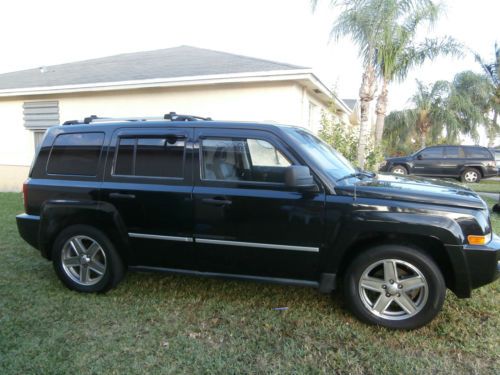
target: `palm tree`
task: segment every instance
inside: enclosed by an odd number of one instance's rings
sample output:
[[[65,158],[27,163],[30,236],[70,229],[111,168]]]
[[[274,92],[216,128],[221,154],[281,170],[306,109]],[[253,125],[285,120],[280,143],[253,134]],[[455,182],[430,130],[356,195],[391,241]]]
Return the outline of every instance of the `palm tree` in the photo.
[[[332,6],[339,6],[342,10],[331,30],[330,37],[337,40],[343,36],[350,36],[358,48],[360,57],[363,59],[363,67],[362,82],[359,90],[360,104],[360,134],[357,155],[358,165],[363,168],[365,160],[365,152],[371,131],[371,125],[369,122],[369,117],[370,103],[373,101],[376,90],[376,71],[375,67],[376,55],[376,41],[382,29],[384,20],[383,16],[385,0],[342,0],[336,1],[331,1]],[[311,0],[313,11],[316,7],[318,0]]]
[[[382,88],[377,100],[376,115],[375,141],[378,145],[382,138],[388,101],[388,85],[395,80],[403,81],[411,69],[422,64],[427,60],[431,60],[440,55],[461,55],[461,45],[449,37],[441,39],[431,39],[427,38],[422,42],[416,44],[415,39],[419,27],[426,22],[430,27],[436,22],[441,11],[441,7],[429,1],[423,1],[408,9],[404,5],[408,2],[392,0],[392,5],[389,9],[392,13],[387,15],[383,33],[377,44],[377,69],[382,82]]]
[[[461,133],[471,135],[477,142],[479,139],[478,126],[489,122],[490,107],[491,87],[488,80],[484,75],[475,73],[471,71],[465,71],[455,75],[451,85],[451,92],[447,100],[448,111],[452,113],[459,128]]]
[[[415,141],[419,140],[420,147],[425,147],[429,139],[434,143],[440,140],[443,136],[443,130],[446,130],[446,137],[449,142],[453,143],[457,139],[460,128],[452,112],[449,111],[447,100],[451,89],[450,83],[446,81],[438,81],[433,84],[428,86],[417,80],[417,92],[411,99],[414,108],[391,112],[387,118],[387,125],[383,136],[393,140],[391,141],[403,144],[411,140]]]
[[[500,48],[497,43],[495,43],[494,52],[495,57],[493,62],[487,63],[479,54],[475,53],[475,59],[481,66],[490,86],[491,94],[489,101],[489,109],[493,114],[492,118],[486,122],[489,142],[489,146],[493,147],[496,138],[500,131],[500,127],[498,123],[498,119],[500,111]]]
[[[382,91],[377,103],[377,123],[378,121],[377,139],[381,139],[387,104],[388,84],[397,77],[404,79],[409,71],[413,66],[422,64],[427,58],[434,58],[437,54],[453,47],[455,43],[450,39],[442,41],[434,40],[427,40],[421,44],[414,46],[415,33],[418,26],[424,22],[433,23],[437,18],[440,8],[430,0],[331,0],[331,5],[341,7],[342,11],[331,29],[331,37],[335,39],[345,36],[350,36],[357,46],[364,65],[361,86],[359,91],[360,103],[360,133],[357,159],[360,167],[364,166],[366,145],[370,137],[371,127],[369,120],[370,104],[375,96],[377,80],[377,72],[383,79]],[[319,0],[311,0],[314,10]]]

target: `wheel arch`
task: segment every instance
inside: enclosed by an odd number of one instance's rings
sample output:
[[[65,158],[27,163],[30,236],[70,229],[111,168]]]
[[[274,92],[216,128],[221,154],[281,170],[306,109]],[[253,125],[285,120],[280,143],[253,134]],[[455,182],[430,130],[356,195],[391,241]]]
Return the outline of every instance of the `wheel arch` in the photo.
[[[425,254],[434,260],[443,275],[447,287],[454,292],[457,290],[456,279],[457,276],[453,261],[450,256],[446,247],[438,238],[424,235],[376,232],[365,233],[356,238],[345,250],[339,261],[337,269],[338,270],[336,279],[338,284],[342,282],[346,270],[351,262],[359,255],[376,246],[385,245],[403,245],[412,248]],[[340,286],[336,285],[337,289]]]
[[[130,257],[130,246],[125,225],[118,212],[115,207],[108,203],[91,201],[87,202],[75,201],[49,201],[44,203],[41,209],[40,221],[39,238],[40,249],[44,257],[51,260],[51,250],[55,240],[60,232],[67,227],[74,225],[89,225],[103,232],[111,241],[124,262],[128,264]]]

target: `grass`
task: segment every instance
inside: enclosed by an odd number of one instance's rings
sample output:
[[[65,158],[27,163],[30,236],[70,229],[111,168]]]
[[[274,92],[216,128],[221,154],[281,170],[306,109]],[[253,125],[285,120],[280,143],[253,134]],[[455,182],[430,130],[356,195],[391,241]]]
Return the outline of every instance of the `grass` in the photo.
[[[318,294],[314,289],[152,274],[129,273],[124,281],[114,290],[104,295],[85,295],[70,291],[58,281],[50,264],[19,238],[13,216],[22,211],[20,194],[4,193],[0,195],[0,374],[63,374],[67,373],[96,374],[159,373],[308,373],[390,374],[401,373],[424,374],[498,374],[500,359],[500,342],[497,337],[500,326],[499,282],[474,291],[471,299],[459,300],[449,291],[442,313],[429,325],[414,332],[396,332],[359,323],[345,308],[340,297]],[[500,234],[500,219],[497,215],[494,222],[496,232]],[[288,307],[287,311],[274,311],[274,307]]]
[[[500,193],[500,180],[495,180],[488,179],[484,180],[482,180],[478,183],[466,184],[463,184],[476,191],[481,192]]]

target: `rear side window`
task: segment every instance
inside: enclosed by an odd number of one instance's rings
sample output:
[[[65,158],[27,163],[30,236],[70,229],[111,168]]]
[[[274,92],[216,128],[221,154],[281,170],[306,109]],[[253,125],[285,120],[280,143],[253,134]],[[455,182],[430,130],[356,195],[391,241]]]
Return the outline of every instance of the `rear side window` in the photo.
[[[492,159],[492,156],[489,151],[483,148],[477,147],[466,147],[465,150],[467,157],[472,158],[483,158]]]
[[[61,134],[56,137],[52,147],[47,165],[47,174],[67,175],[97,176],[97,170],[104,138],[104,133],[96,132],[91,133],[79,133]]]
[[[152,137],[143,138],[120,138],[117,150],[113,175],[130,176],[170,178],[183,178],[185,146],[185,140],[181,138]]]
[[[445,148],[446,152],[446,157],[449,158],[463,158],[466,156],[465,155],[462,148],[458,146],[451,146]]]

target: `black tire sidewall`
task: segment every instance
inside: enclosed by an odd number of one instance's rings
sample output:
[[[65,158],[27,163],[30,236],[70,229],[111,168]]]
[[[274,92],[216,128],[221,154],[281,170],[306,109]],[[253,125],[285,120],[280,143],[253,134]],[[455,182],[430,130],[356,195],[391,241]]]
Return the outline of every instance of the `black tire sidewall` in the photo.
[[[351,310],[359,319],[367,323],[395,329],[416,329],[430,322],[440,311],[444,302],[446,287],[443,277],[438,267],[432,259],[418,249],[407,246],[397,245],[382,245],[370,249],[357,256],[352,262],[346,271],[344,279],[344,295]],[[360,277],[366,268],[377,261],[390,258],[399,259],[407,262],[413,265],[421,271],[425,277],[428,284],[428,296],[426,304],[420,312],[410,318],[402,320],[390,320],[381,318],[374,315],[365,307],[359,294],[358,285]]]
[[[86,225],[75,225],[65,229],[59,234],[54,242],[52,249],[52,259],[54,268],[57,275],[64,285],[73,290],[81,292],[93,293],[98,292],[105,292],[114,286],[121,278],[123,274],[123,264],[112,243],[104,233],[94,227]],[[96,284],[87,286],[78,284],[69,277],[64,270],[62,265],[61,254],[64,245],[68,239],[77,235],[85,235],[97,241],[102,248],[105,254],[107,263],[105,272],[103,278]]]

